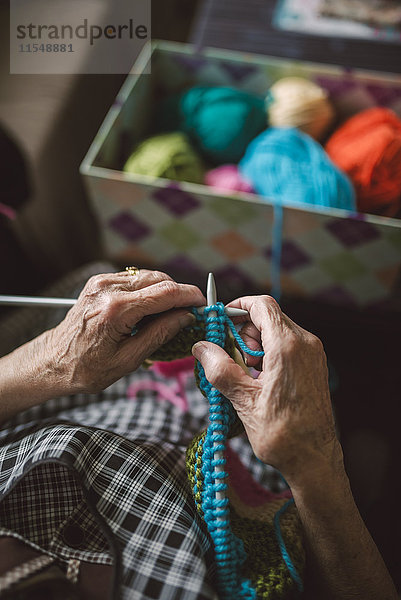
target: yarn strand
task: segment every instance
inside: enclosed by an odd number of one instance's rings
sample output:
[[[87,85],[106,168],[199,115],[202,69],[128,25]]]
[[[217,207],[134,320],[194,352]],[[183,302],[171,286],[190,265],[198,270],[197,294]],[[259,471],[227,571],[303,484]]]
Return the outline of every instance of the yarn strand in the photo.
[[[199,378],[199,386],[209,400],[209,426],[204,434],[202,452],[196,451],[193,478],[193,491],[197,505],[200,509],[214,544],[218,581],[221,597],[225,600],[243,599],[256,600],[257,595],[251,581],[241,576],[241,569],[247,557],[242,540],[234,534],[231,527],[229,501],[226,495],[228,474],[226,470],[226,440],[236,415],[231,404],[207,379],[202,365],[197,361],[196,367]],[[245,343],[237,332],[233,323],[226,313],[223,303],[219,302],[205,308],[203,316],[193,309],[196,319],[205,321],[206,331],[206,339],[224,348],[227,327],[229,328],[241,349],[252,356],[264,356],[264,351],[252,351]],[[299,591],[303,589],[302,580],[292,561],[285,544],[281,529],[280,516],[294,503],[292,499],[281,507],[274,516],[274,530],[280,552],[289,572]]]

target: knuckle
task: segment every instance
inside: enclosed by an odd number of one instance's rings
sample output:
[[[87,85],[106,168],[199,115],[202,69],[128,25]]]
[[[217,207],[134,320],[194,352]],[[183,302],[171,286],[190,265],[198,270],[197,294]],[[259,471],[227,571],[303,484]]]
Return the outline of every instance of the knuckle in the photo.
[[[280,309],[279,305],[275,299],[271,296],[267,295],[263,295],[258,298],[258,302],[262,305],[268,309],[276,309],[274,310]]]
[[[319,337],[318,337],[313,334],[309,333],[308,340],[311,347],[316,351],[320,353],[324,353],[324,349],[323,344]]]
[[[88,281],[86,285],[86,291],[92,294],[97,293],[103,290],[110,285],[110,274],[98,274],[91,277]]]
[[[174,281],[170,279],[165,279],[167,280],[160,281],[158,284],[160,290],[163,295],[168,295],[173,296],[177,295],[179,291],[179,287],[177,283]]]
[[[117,295],[113,294],[105,294],[100,297],[97,305],[98,317],[98,321],[100,324],[107,325],[114,322],[116,318],[122,311],[124,307],[125,301]]]
[[[152,277],[154,278],[155,282],[168,281],[172,281],[172,278],[167,274],[161,271],[155,270],[156,271],[151,271]]]

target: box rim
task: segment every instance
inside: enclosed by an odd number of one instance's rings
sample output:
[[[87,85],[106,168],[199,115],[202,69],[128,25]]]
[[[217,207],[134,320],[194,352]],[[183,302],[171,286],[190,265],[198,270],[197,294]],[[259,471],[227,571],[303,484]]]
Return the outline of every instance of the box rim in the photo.
[[[141,64],[145,65],[152,57],[155,51],[160,49],[172,53],[203,56],[236,61],[264,64],[267,60],[278,65],[290,63],[318,70],[323,69],[337,75],[346,74],[355,74],[390,83],[397,83],[401,86],[401,78],[395,74],[356,68],[351,69],[337,65],[314,62],[232,50],[221,48],[207,47],[197,50],[195,44],[161,40],[151,40],[146,43],[118,92],[112,105],[108,111],[79,167],[80,175],[97,177],[103,179],[111,179],[151,186],[165,187],[165,183],[168,179],[137,174],[130,174],[119,170],[93,166],[93,162],[105,138],[110,131],[123,106],[124,101],[132,91],[139,78],[150,73],[133,73]],[[309,213],[367,221],[380,225],[389,225],[397,229],[401,229],[401,220],[390,217],[336,208],[329,208],[307,205],[303,206],[286,202],[283,206]],[[186,191],[227,198],[234,198],[273,207],[281,204],[257,194],[249,194],[242,192],[231,195],[216,191],[204,184],[198,184],[182,181],[178,181],[180,188]]]

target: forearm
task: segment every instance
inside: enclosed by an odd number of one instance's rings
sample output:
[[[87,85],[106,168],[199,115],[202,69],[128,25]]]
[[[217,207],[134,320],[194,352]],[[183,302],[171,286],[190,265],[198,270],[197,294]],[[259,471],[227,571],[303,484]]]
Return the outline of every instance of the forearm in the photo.
[[[0,424],[21,411],[67,392],[68,387],[62,372],[62,366],[57,364],[56,358],[53,354],[50,343],[51,333],[48,331],[8,354],[0,359]]]
[[[304,527],[307,556],[307,572],[305,588],[305,595],[308,600],[324,598],[328,600],[396,600],[398,597],[393,583],[380,554],[365,525],[354,502],[348,478],[343,467],[342,457],[336,456],[335,464],[303,478],[302,483],[291,486],[300,517]]]

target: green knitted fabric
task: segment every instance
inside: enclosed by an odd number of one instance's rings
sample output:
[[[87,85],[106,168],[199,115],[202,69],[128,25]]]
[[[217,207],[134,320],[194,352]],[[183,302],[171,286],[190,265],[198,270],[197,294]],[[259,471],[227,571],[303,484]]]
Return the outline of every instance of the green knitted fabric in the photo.
[[[241,575],[251,582],[256,594],[248,597],[257,600],[294,600],[300,596],[299,588],[287,565],[289,559],[302,580],[305,565],[305,554],[302,539],[302,527],[295,505],[285,497],[267,492],[259,505],[247,505],[245,489],[243,498],[231,484],[235,481],[235,472],[229,472],[228,483],[229,512],[232,532],[242,542],[246,555],[246,559],[241,568]],[[206,433],[206,429],[194,438],[187,450],[186,457],[187,474],[198,513],[204,518],[202,503],[204,484],[204,474],[202,470],[202,454]],[[193,326],[180,331],[175,338],[163,346],[151,356],[151,360],[172,360],[190,355],[193,344],[205,338],[205,324],[200,322]],[[234,358],[235,344],[231,336],[227,335],[225,350]],[[234,436],[244,430],[238,417],[228,437]],[[283,542],[280,546],[277,530],[278,525]],[[287,564],[283,557],[283,544],[287,555]],[[249,487],[256,484],[249,475]],[[195,367],[195,374],[199,388],[198,369]],[[220,590],[222,599],[227,597]]]
[[[236,495],[233,491],[229,490],[231,527],[234,534],[242,541],[247,557],[242,569],[243,577],[250,580],[256,590],[256,598],[267,600],[294,600],[300,597],[299,591],[293,580],[281,553],[274,526],[274,518],[277,512],[288,502],[288,498],[271,498],[264,504],[256,508],[249,506]],[[302,540],[302,528],[295,505],[291,505],[281,517],[280,522],[281,530],[287,551],[297,572],[302,575],[305,567],[305,555]],[[196,489],[194,496],[196,507],[200,515],[204,516],[201,504],[204,480],[202,473],[202,458],[203,446],[206,430],[194,437],[187,450],[186,457],[187,474],[192,490]],[[230,473],[228,484],[230,489],[230,478],[234,475]]]

